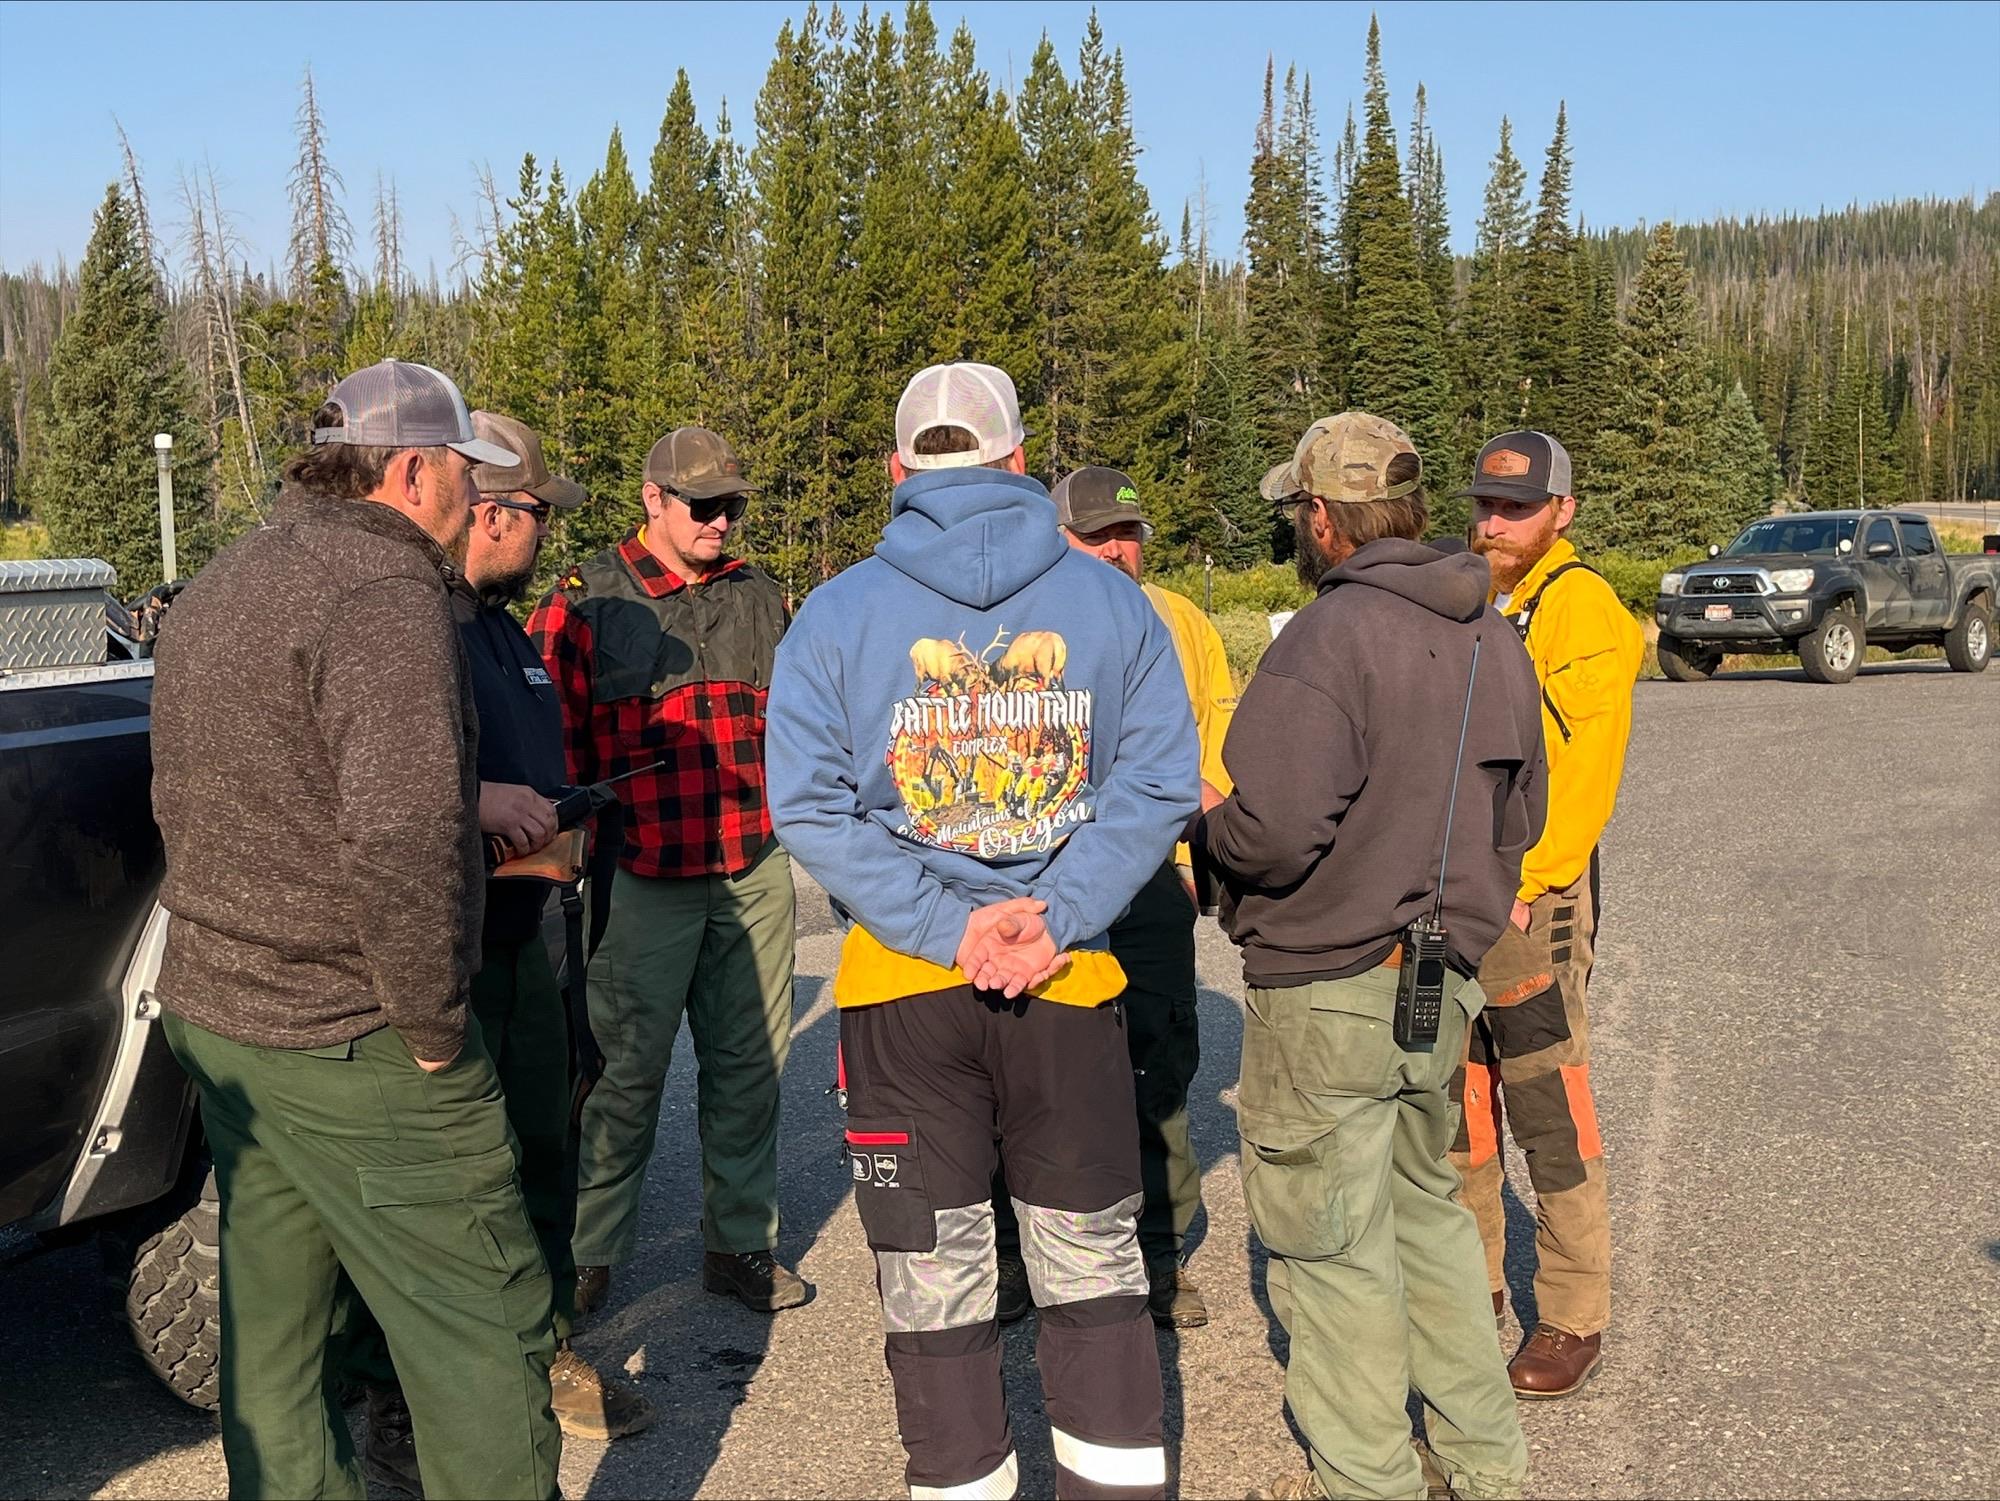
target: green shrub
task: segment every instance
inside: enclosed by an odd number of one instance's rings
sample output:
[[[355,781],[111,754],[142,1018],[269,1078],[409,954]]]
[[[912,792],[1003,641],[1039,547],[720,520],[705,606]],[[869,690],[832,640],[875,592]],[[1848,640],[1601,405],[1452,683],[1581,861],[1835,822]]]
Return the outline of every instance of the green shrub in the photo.
[[[1267,611],[1240,609],[1216,613],[1211,618],[1221,637],[1229,664],[1240,685],[1247,683],[1272,640]]]
[[[35,522],[28,521],[0,525],[0,561],[28,560],[49,557],[51,544],[46,528]]]
[[[1312,591],[1299,581],[1294,567],[1267,562],[1242,570],[1215,569],[1213,580],[1213,601],[1205,606],[1215,616],[1232,611],[1261,611],[1267,613],[1297,609],[1312,597]],[[1204,571],[1198,564],[1148,575],[1148,580],[1204,605]]]
[[[1661,578],[1668,570],[1706,559],[1706,548],[1686,547],[1665,558],[1645,558],[1611,549],[1584,555],[1584,560],[1602,574],[1624,604],[1643,619],[1651,620]]]

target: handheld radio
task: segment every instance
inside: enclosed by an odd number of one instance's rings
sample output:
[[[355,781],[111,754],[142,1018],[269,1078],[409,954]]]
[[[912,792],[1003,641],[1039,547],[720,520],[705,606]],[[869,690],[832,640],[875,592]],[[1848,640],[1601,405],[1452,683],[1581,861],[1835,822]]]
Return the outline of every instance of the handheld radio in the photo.
[[[1447,800],[1437,888],[1431,910],[1408,925],[1402,934],[1402,954],[1392,1026],[1393,1041],[1406,1049],[1434,1044],[1438,1038],[1446,984],[1448,935],[1442,918],[1446,864],[1482,637],[1475,635],[1456,757]]]

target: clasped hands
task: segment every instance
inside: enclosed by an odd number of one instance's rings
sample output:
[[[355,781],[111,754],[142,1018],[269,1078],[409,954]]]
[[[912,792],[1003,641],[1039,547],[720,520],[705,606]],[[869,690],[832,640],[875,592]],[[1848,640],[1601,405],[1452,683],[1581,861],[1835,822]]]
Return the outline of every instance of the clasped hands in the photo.
[[[956,956],[957,968],[979,989],[998,991],[1011,999],[1049,979],[1069,962],[1069,953],[1058,951],[1043,919],[1046,903],[1036,898],[1019,897],[976,908],[969,917]]]

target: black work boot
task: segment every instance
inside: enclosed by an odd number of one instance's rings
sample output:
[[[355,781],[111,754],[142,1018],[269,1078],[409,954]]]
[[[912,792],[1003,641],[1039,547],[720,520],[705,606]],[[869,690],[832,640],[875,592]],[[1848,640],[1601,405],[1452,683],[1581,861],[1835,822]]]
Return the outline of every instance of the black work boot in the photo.
[[[370,1386],[365,1390],[366,1428],[363,1456],[364,1477],[375,1486],[412,1501],[421,1501],[424,1495],[410,1414],[400,1388]]]
[[[701,1279],[705,1290],[735,1298],[752,1311],[770,1313],[802,1305],[808,1300],[810,1289],[802,1279],[778,1262],[770,1250],[736,1253],[706,1252]]]
[[[1000,1251],[997,1257],[997,1321],[1003,1326],[1018,1322],[1033,1309],[1032,1293],[1024,1261],[1018,1252]]]

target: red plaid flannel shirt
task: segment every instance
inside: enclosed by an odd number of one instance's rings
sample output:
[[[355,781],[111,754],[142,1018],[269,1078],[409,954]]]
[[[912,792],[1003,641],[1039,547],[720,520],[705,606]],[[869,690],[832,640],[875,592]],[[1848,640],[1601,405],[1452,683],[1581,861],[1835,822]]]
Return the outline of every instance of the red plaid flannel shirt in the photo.
[[[588,622],[559,588],[534,611],[527,628],[561,696],[568,775],[576,785],[586,785],[665,760],[666,767],[634,777],[617,788],[628,813],[622,867],[634,874],[658,878],[739,873],[750,865],[771,835],[764,751],[766,691],[739,680],[684,684],[657,701],[634,697],[594,705],[591,694],[592,632]],[[690,586],[647,551],[636,529],[619,545],[619,556],[649,595],[658,598]],[[732,559],[709,578],[743,566]]]

